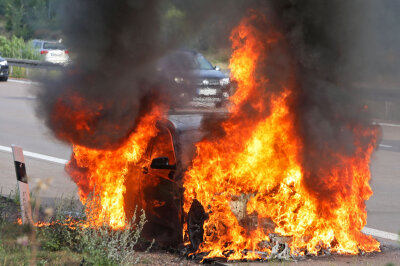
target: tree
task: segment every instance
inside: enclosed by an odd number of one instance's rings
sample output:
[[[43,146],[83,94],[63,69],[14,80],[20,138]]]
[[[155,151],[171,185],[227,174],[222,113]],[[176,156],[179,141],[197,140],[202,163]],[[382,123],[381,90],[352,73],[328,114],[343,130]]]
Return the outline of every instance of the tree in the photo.
[[[65,0],[0,0],[0,16],[3,15],[6,23],[6,30],[12,35],[16,35],[17,37],[21,37],[26,40],[35,37],[46,38],[52,35],[60,29],[59,16],[60,18],[60,8],[64,1]]]

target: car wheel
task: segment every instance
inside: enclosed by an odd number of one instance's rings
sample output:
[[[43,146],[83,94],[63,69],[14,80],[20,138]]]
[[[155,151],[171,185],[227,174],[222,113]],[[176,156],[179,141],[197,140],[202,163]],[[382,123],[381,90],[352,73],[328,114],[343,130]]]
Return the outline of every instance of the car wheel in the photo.
[[[0,81],[2,81],[6,82],[8,80],[8,76],[6,77],[4,77],[0,78]]]
[[[204,231],[203,227],[204,221],[208,219],[208,215],[205,211],[204,208],[198,200],[194,199],[190,208],[189,213],[188,211],[187,224],[188,234],[191,245],[192,250],[193,252],[197,251],[200,245],[203,241]]]

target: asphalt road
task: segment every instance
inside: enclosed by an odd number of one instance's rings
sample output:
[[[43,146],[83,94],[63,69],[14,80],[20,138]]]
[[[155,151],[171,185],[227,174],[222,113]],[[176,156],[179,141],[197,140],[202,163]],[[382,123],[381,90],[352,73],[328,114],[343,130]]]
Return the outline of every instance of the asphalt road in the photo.
[[[374,194],[367,203],[368,218],[367,219],[367,226],[373,228],[394,233],[400,233],[400,126],[395,124],[387,124],[381,123],[382,133],[382,139],[377,150],[374,154],[371,161],[371,173],[372,177],[371,184]]]
[[[11,81],[7,82],[0,82],[0,146],[10,147],[11,144],[16,144],[22,147],[26,151],[47,155],[67,160],[71,153],[71,147],[55,139],[42,122],[34,115],[34,105],[36,101],[32,93],[36,85],[31,83]],[[374,155],[371,163],[372,179],[371,184],[374,194],[367,203],[368,216],[367,227],[395,234],[400,233],[400,125],[392,124],[378,120],[382,126],[382,139],[378,150]],[[53,182],[48,190],[41,192],[45,200],[52,201],[55,197],[75,195],[77,190],[75,185],[65,173],[63,165],[49,161],[26,157],[26,166],[28,175],[33,185],[35,179],[52,178]],[[12,154],[0,149],[0,188],[1,194],[6,195],[16,188],[16,182]]]
[[[33,95],[34,84],[20,83],[10,81],[6,82],[0,82],[0,146],[10,147],[13,144],[21,146],[24,150],[64,159],[69,159],[71,152],[71,147],[55,139],[49,131],[39,119],[35,116],[34,111],[36,101]],[[33,189],[36,180],[41,179],[52,178],[53,182],[46,191],[41,191],[41,196],[46,202],[51,201],[56,197],[64,196],[69,197],[76,194],[77,190],[76,186],[65,172],[63,165],[56,163],[32,158],[25,156],[27,174],[30,180],[30,185]],[[0,150],[0,190],[2,195],[8,195],[16,190],[16,180],[12,154],[11,153]]]

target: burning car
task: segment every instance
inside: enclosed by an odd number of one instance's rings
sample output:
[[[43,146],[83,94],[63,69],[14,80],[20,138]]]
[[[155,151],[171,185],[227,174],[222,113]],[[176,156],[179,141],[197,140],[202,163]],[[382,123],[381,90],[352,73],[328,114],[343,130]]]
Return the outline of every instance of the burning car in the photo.
[[[126,227],[126,221],[133,218],[137,210],[144,210],[147,222],[144,227],[142,234],[144,238],[150,241],[155,240],[157,244],[164,247],[177,246],[183,242],[182,232],[184,223],[183,206],[183,181],[184,175],[195,154],[195,143],[202,139],[203,133],[199,129],[203,116],[199,114],[191,115],[171,115],[167,118],[151,117],[143,123],[148,123],[149,127],[139,128],[133,138],[140,137],[128,142],[126,146],[114,151],[93,151],[84,147],[74,146],[73,156],[66,168],[73,180],[79,184],[81,201],[90,200],[90,193],[97,193],[101,198],[100,205],[91,209],[88,216],[94,217],[91,222],[93,226],[101,225],[105,220],[115,229]],[[142,132],[149,133],[145,140],[147,144],[143,150],[135,150],[135,142],[141,141]],[[104,164],[104,158],[115,159],[110,165]],[[123,161],[119,160],[119,156],[129,156],[128,160]]]
[[[218,67],[214,66],[199,52],[190,50],[179,50],[170,53],[161,59],[158,66],[158,70],[165,79],[167,84],[175,93],[178,97],[177,104],[179,105],[183,104],[192,107],[220,107],[224,104],[231,93],[230,81],[229,76],[221,71]]]
[[[377,128],[353,117],[339,116],[333,113],[321,120],[335,128],[335,139],[327,138],[314,144],[314,137],[323,135],[321,129],[309,129],[308,116],[303,116],[304,108],[310,104],[309,96],[297,80],[296,69],[283,36],[272,27],[265,16],[253,11],[232,32],[232,56],[230,62],[231,75],[237,86],[236,93],[229,98],[230,107],[225,120],[201,122],[201,116],[172,116],[165,118],[167,108],[155,102],[146,106],[146,112],[137,117],[134,128],[115,147],[104,145],[103,149],[92,147],[81,140],[80,136],[95,138],[98,121],[104,117],[104,104],[82,98],[77,92],[59,98],[55,104],[53,121],[65,121],[73,126],[73,134],[59,129],[59,136],[73,142],[73,155],[66,168],[78,188],[82,203],[87,203],[91,191],[99,195],[99,206],[88,211],[93,218],[93,226],[101,226],[105,221],[114,229],[125,228],[137,209],[145,210],[148,222],[145,226],[143,236],[148,239],[154,239],[163,246],[177,245],[183,241],[182,232],[187,233],[195,254],[205,254],[206,258],[225,258],[229,260],[286,258],[290,255],[297,256],[327,254],[355,254],[380,251],[380,242],[362,232],[367,216],[365,202],[371,195],[369,162],[379,136]],[[159,69],[179,97],[192,100],[201,92],[211,97],[210,93],[198,90],[199,71],[192,66],[193,60],[201,58],[198,53],[185,51],[171,56],[177,60],[163,59],[164,67]],[[116,124],[107,131],[106,140],[111,138],[120,127]],[[199,130],[200,122],[207,133],[205,138]],[[223,80],[219,77],[220,87]]]
[[[130,168],[130,174],[125,185],[127,189],[125,199],[125,212],[129,218],[133,215],[136,208],[140,208],[144,210],[148,221],[144,227],[143,236],[149,240],[155,239],[158,244],[162,246],[176,246],[182,242],[182,232],[184,220],[183,215],[183,176],[190,163],[195,151],[194,143],[201,139],[202,133],[198,129],[200,125],[202,117],[201,115],[172,115],[167,119],[157,122],[158,134],[151,139],[146,151],[141,160]]]

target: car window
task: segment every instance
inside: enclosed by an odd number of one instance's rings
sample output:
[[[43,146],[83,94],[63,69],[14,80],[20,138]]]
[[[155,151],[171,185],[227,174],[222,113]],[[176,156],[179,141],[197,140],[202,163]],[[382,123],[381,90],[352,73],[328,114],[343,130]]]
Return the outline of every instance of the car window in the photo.
[[[172,165],[176,163],[176,162],[172,138],[169,132],[166,128],[161,127],[157,136],[154,138],[150,157],[152,161],[154,158],[163,157],[168,157],[169,161],[169,164]]]
[[[203,138],[204,134],[202,131],[198,130],[187,130],[189,131],[184,131],[180,133],[179,138],[179,142],[181,149],[181,154],[180,159],[181,165],[183,169],[187,169],[190,165],[196,153],[196,143],[200,141]]]
[[[41,42],[34,41],[33,43],[33,47],[36,49],[40,49],[41,47]]]
[[[202,55],[201,54],[197,54],[195,58],[197,68],[196,66],[196,68],[204,70],[209,70],[213,69],[213,67],[211,63]]]
[[[50,42],[46,42],[45,44],[44,42],[43,49],[56,50],[65,50],[65,48],[63,44],[61,43],[56,42],[54,43]]]
[[[171,69],[175,70],[184,71],[190,69],[194,69],[209,70],[214,69],[212,65],[202,54],[189,52],[175,52],[168,55],[162,59],[160,63],[161,69]]]

